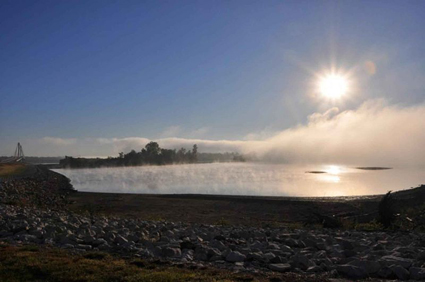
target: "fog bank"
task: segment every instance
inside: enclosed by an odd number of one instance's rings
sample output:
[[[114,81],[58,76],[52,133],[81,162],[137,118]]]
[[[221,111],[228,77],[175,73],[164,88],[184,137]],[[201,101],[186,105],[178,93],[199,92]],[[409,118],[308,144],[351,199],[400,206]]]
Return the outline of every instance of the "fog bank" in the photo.
[[[315,113],[309,116],[307,124],[296,126],[282,131],[269,138],[261,140],[217,140],[174,138],[167,138],[153,139],[164,148],[191,148],[193,144],[197,144],[200,152],[237,152],[255,155],[259,161],[279,163],[335,163],[368,166],[388,166],[425,165],[425,104],[407,107],[389,105],[383,100],[367,101],[356,110],[341,111],[337,108],[333,108],[323,113]],[[86,155],[95,156],[114,156],[121,152],[127,152],[132,149],[139,150],[147,144],[151,139],[139,137],[123,138],[103,138],[69,139],[46,137],[38,141],[37,146],[49,146],[50,151],[55,150],[61,155],[67,154],[75,156],[82,156]]]

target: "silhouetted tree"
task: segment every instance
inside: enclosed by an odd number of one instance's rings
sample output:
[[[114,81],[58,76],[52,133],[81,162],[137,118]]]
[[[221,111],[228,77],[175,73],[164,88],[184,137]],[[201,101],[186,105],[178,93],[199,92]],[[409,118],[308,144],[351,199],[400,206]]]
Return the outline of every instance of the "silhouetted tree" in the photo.
[[[146,151],[147,151],[148,155],[156,155],[160,154],[160,148],[158,143],[151,141],[153,142],[149,142],[145,147]]]
[[[192,163],[196,163],[198,159],[198,147],[195,143],[193,146],[191,157],[191,161]]]

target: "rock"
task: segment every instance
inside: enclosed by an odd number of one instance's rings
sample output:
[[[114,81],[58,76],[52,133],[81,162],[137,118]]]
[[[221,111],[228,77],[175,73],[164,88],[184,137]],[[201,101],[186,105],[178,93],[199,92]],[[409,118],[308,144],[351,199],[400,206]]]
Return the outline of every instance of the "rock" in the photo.
[[[286,263],[287,261],[288,260],[280,256],[276,256],[268,261],[270,261],[270,263]]]
[[[85,236],[83,239],[84,243],[88,244],[92,244],[95,239],[93,236],[89,235]]]
[[[194,257],[194,251],[192,250],[185,249],[182,254],[182,259],[185,259],[187,261],[193,261]]]
[[[209,248],[211,249],[208,249],[207,253],[208,257],[220,257],[221,259],[221,253],[218,249],[214,248]]]
[[[115,239],[115,242],[119,244],[119,245],[123,245],[129,242],[128,241],[128,240],[122,236],[121,235],[117,235]]]
[[[290,247],[286,245],[282,245],[280,248],[281,251],[289,253],[293,253],[293,249]]]
[[[107,244],[107,241],[105,239],[99,238],[100,239],[92,240],[94,241],[90,244],[92,245],[96,247],[97,247],[101,245]]]
[[[191,250],[195,249],[196,245],[189,241],[185,241],[181,243],[180,244],[181,249],[193,249]]]
[[[403,266],[397,265],[392,265],[389,267],[394,274],[395,274],[398,279],[403,280],[408,280],[410,276],[410,275],[409,271],[402,267]]]
[[[280,249],[279,245],[278,245],[274,243],[268,243],[267,249],[274,250],[278,250]]]
[[[287,246],[293,247],[297,247],[299,244],[297,240],[290,238],[286,238],[288,239],[284,239],[286,240],[284,241]]]
[[[360,260],[356,259],[346,264],[350,265],[357,266],[357,267],[365,269],[368,274],[373,274],[378,272],[381,268],[380,264],[376,261],[366,260]]]
[[[366,277],[367,275],[367,273],[365,269],[356,266],[350,265],[338,265],[336,268],[339,274],[346,276],[353,279],[361,279]]]
[[[321,272],[322,270],[322,268],[316,265],[316,266],[309,267],[307,270],[308,273],[314,273]]]
[[[308,269],[310,267],[315,266],[315,263],[309,259],[304,255],[302,255],[298,254],[298,255],[293,256],[291,260],[292,260],[291,266],[292,265],[294,267],[300,268],[304,270]]]
[[[163,255],[166,257],[176,258],[177,257],[181,257],[182,254],[180,249],[178,248],[174,248],[168,247],[163,249]]]
[[[353,243],[349,240],[344,239],[339,237],[340,238],[336,238],[338,242],[344,250],[353,250],[354,248]]]
[[[425,268],[416,267],[412,267],[409,269],[410,273],[410,278],[414,280],[425,280]]]
[[[268,261],[270,261],[276,257],[274,254],[269,252],[269,253],[264,254],[264,258]]]
[[[271,264],[268,266],[270,270],[280,272],[286,272],[290,270],[291,270],[291,265],[286,263],[280,263],[276,264]]]
[[[231,262],[243,262],[246,258],[246,256],[237,251],[231,251],[226,257],[226,261]]]
[[[254,253],[250,253],[247,255],[247,259],[251,259],[256,261],[263,262],[266,260],[264,256],[261,252],[252,252]]]
[[[388,279],[389,278],[393,275],[393,273],[391,269],[388,267],[386,266],[382,268],[378,271],[377,275],[382,278]]]
[[[202,245],[198,246],[197,246],[195,250],[194,257],[195,260],[204,261],[208,261],[209,255],[208,257],[208,253],[209,249]]]
[[[222,235],[218,235],[213,238],[216,240],[221,241],[225,241],[226,239],[227,238]]]
[[[404,268],[409,269],[412,264],[412,260],[394,256],[393,255],[389,255],[387,256],[383,256],[380,261],[383,265],[388,266],[393,265],[393,264],[402,266]]]
[[[344,250],[344,252],[343,252],[345,256],[346,257],[348,258],[353,257],[357,255],[357,252],[353,250]]]
[[[75,246],[75,248],[85,250],[91,250],[92,248],[92,246],[91,245],[87,245],[79,244]]]

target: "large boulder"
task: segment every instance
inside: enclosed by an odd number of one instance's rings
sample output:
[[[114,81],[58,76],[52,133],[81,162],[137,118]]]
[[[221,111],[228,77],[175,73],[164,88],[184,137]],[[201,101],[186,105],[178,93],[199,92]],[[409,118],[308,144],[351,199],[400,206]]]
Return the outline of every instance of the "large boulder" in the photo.
[[[237,251],[231,251],[226,257],[226,261],[231,262],[243,262],[246,258],[246,256]]]
[[[410,278],[416,280],[425,280],[425,268],[416,267],[412,267],[409,269],[410,273]]]
[[[353,265],[349,265],[348,264],[344,265],[338,265],[336,268],[339,274],[346,276],[353,279],[361,279],[367,277],[367,273],[365,269]]]
[[[286,263],[279,263],[275,264],[270,264],[269,267],[270,270],[280,272],[286,272],[290,270],[291,270],[291,265]]]
[[[389,267],[394,274],[395,274],[398,279],[403,280],[408,280],[410,276],[410,275],[409,271],[402,267],[403,266],[397,265],[392,265]]]
[[[386,266],[397,265],[399,265],[406,269],[409,269],[412,264],[412,260],[394,256],[393,255],[389,255],[387,256],[383,256],[380,261],[380,263]]]
[[[182,255],[181,250],[182,249],[178,248],[167,247],[162,250],[165,257],[175,258],[183,256]]]

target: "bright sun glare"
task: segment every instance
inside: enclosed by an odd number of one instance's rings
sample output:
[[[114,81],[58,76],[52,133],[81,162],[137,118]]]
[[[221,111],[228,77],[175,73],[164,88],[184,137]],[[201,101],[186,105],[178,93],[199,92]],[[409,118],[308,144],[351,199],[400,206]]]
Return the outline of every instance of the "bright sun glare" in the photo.
[[[334,99],[340,98],[345,95],[348,89],[348,82],[346,78],[344,76],[336,74],[328,74],[320,79],[319,84],[319,90],[322,95],[329,98]]]

